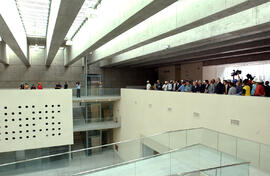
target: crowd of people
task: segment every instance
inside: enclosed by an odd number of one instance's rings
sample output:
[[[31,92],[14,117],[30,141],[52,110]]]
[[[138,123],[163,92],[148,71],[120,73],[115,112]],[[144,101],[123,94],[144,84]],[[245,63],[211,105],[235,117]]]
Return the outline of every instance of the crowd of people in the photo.
[[[34,82],[31,86],[31,88],[28,83],[21,83],[20,85],[20,89],[33,89],[31,90],[35,89],[39,89],[39,90],[43,89],[43,87],[40,81],[39,83],[38,81],[37,86]],[[61,89],[62,87],[61,83],[59,81],[57,84],[56,82],[55,89]],[[68,84],[66,81],[64,84],[64,89],[68,89]]]
[[[243,79],[245,80],[240,79],[238,74],[238,79],[226,80],[221,81],[221,79],[220,78],[209,80],[202,81],[200,80],[193,81],[189,80],[174,81],[174,80],[169,81],[165,81],[163,85],[158,79],[152,86],[150,82],[151,81],[147,81],[146,90],[172,91],[185,92],[198,93],[221,94],[232,95],[255,96],[261,96],[270,97],[270,90],[269,81],[265,81],[265,82],[262,80],[257,78],[253,79]]]
[[[21,83],[20,85],[20,89],[25,89],[25,90],[29,89],[33,90],[37,89],[39,90],[43,89],[43,87],[40,81],[39,83],[38,81],[37,86],[33,83],[31,86],[31,88],[28,83]],[[80,97],[80,91],[81,87],[80,82],[76,82],[77,96],[78,97]],[[62,89],[62,85],[59,81],[57,84],[56,82],[55,89]],[[63,87],[64,89],[68,89],[68,87],[69,87],[67,82],[65,82]]]

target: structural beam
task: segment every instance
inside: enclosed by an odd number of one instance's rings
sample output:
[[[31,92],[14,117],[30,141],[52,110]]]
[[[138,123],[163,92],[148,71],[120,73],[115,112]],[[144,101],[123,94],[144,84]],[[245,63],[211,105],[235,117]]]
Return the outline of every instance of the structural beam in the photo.
[[[159,59],[159,55],[166,55],[175,52],[180,52],[183,50],[191,48],[195,46],[202,47],[210,42],[217,41],[221,41],[225,39],[230,39],[239,37],[248,33],[254,33],[265,30],[269,29],[270,23],[270,16],[266,15],[270,9],[270,3],[266,3],[259,6],[233,15],[204,25],[182,33],[171,36],[153,43],[149,44],[119,55],[109,60],[104,61],[100,66],[111,66],[138,60],[149,58],[154,58]]]
[[[205,0],[195,1],[185,0],[181,0],[169,7],[158,13],[116,38],[99,48],[94,52],[91,59],[89,63],[94,63],[105,59],[109,59],[115,56],[139,47],[162,39],[179,33],[184,32],[197,27],[243,11],[254,7],[262,4],[268,2],[268,0],[234,0],[234,2],[227,2],[227,0]]]
[[[218,41],[210,42],[202,47],[200,46],[195,46],[188,49],[173,53],[165,55],[160,55],[158,59],[156,58],[151,58],[127,63],[120,66],[134,65],[139,67],[142,66],[146,66],[155,64],[169,63],[182,61],[195,60],[200,60],[203,58],[207,58],[215,56],[221,54],[226,54],[230,55],[234,52],[243,51],[245,52],[252,49],[256,49],[268,47],[270,46],[270,31],[266,31],[268,32],[261,32],[254,34],[250,35],[246,35],[229,40],[225,40],[227,39],[225,37],[223,41]]]
[[[68,32],[73,22],[81,8],[85,0],[55,0],[51,2],[51,10],[49,20],[47,36],[46,41],[47,44],[46,49],[47,50],[46,65],[49,66],[52,62],[56,55],[58,51],[58,50],[63,43],[66,35]]]
[[[13,51],[20,59],[26,66],[30,66],[30,63],[28,57],[28,47],[26,34],[17,9],[15,1],[9,1],[11,0],[6,1],[2,0],[0,2],[0,35],[2,38],[9,46]]]
[[[4,64],[5,65],[9,65],[8,56],[7,58],[6,49],[6,43],[4,41],[0,41],[0,63]]]
[[[178,59],[174,58],[174,59],[169,58],[165,61],[166,60],[155,62],[135,65],[131,67],[137,68],[150,66],[166,64],[172,63],[187,62],[203,61],[214,60],[232,58],[234,58],[242,56],[248,56],[258,54],[270,53],[270,45],[261,47],[258,46],[251,49],[246,48],[241,50],[242,51],[231,51],[227,53],[222,54],[220,53],[209,55],[204,55],[201,57],[188,58],[186,59],[182,58]]]
[[[178,0],[121,0],[113,1],[107,0],[102,2],[99,12],[100,16],[95,19],[89,20],[84,24],[80,30],[73,39],[73,45],[71,48],[71,60],[65,65],[67,66],[71,65],[84,56],[88,54],[106,43],[116,37],[133,27],[140,23],[151,16],[155,14],[161,10],[176,2]]]

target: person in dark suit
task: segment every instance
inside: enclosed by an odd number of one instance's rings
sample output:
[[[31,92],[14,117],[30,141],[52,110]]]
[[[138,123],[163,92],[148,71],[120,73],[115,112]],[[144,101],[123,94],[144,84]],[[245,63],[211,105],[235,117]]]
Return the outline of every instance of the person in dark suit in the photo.
[[[224,94],[224,85],[221,83],[220,78],[217,78],[216,80],[217,84],[215,89],[215,93],[218,94]]]

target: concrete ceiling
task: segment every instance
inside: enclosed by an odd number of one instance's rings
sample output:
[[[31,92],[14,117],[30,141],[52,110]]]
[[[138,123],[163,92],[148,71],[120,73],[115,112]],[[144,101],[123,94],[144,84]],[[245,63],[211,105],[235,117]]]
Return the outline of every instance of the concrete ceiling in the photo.
[[[266,13],[270,11],[270,2],[265,1],[264,4],[251,8],[235,14],[191,29],[165,38],[142,46],[105,60],[100,63],[100,67],[124,67],[128,66],[135,67],[141,67],[158,65],[162,64],[173,63],[182,61],[186,62],[196,60],[204,60],[208,58],[211,59],[219,58],[220,59],[225,58],[225,56],[218,54],[226,54],[226,57],[235,56],[243,55],[235,52],[247,52],[251,49],[250,54],[261,53],[267,52],[268,48],[267,40],[269,35],[270,21],[269,15]],[[254,41],[259,41],[264,40],[256,43],[248,43]],[[259,51],[253,51],[257,49]]]
[[[186,63],[191,62],[205,61],[222,59],[234,58],[246,56],[247,57],[253,55],[257,55],[261,54],[270,53],[270,31],[260,32],[256,33],[248,34],[231,39],[227,40],[226,39],[219,41],[214,41],[188,48],[184,50],[179,48],[170,52],[169,50],[165,53],[160,53],[155,56],[148,56],[141,59],[135,60],[131,62],[128,62],[113,66],[117,68],[126,67],[138,68],[143,67],[157,67],[165,65]]]
[[[218,42],[216,41],[210,42],[204,45],[196,46],[190,48],[182,51],[180,47],[178,50],[168,53],[159,55],[155,57],[150,56],[145,58],[141,60],[137,60],[119,65],[117,67],[129,66],[136,67],[145,67],[154,66],[171,63],[181,63],[199,61],[204,61],[211,60],[228,58],[242,55],[250,55],[262,53],[268,53],[270,45],[270,31],[260,32],[255,34],[247,35],[229,40],[224,39],[224,40]]]
[[[172,4],[178,0],[142,0],[141,1],[135,0],[130,0],[128,1],[124,0],[120,0],[115,2],[111,1],[105,1],[105,7],[108,6],[105,10],[103,16],[101,16],[95,20],[91,21],[87,21],[73,39],[73,44],[71,47],[69,52],[70,58],[67,59],[65,66],[69,66],[77,61],[83,57],[87,55],[116,37],[120,35],[143,21],[148,18]],[[117,12],[114,11],[117,9]]]

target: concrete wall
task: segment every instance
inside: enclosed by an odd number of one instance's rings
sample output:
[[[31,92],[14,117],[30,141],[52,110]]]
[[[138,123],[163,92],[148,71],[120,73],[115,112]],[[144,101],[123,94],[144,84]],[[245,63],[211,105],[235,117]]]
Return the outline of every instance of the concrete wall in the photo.
[[[181,67],[181,79],[184,80],[201,80],[202,78],[202,66],[203,66],[202,62],[196,62],[198,63],[194,63],[182,64]]]
[[[155,69],[125,69],[121,68],[123,69],[104,69],[103,72],[103,78],[104,86],[106,87],[110,87],[123,88],[129,86],[137,86],[146,85],[146,81],[149,80],[150,80],[152,84],[157,78],[157,71],[156,73]]]
[[[138,138],[142,135],[147,136],[157,133],[164,132],[169,130],[186,129],[200,127],[204,127],[251,140],[263,143],[270,145],[270,125],[269,116],[270,110],[268,107],[270,103],[270,99],[261,97],[251,97],[233,96],[219,95],[197,94],[173,92],[148,91],[142,90],[122,89],[121,94],[121,99],[115,110],[116,114],[121,118],[121,129],[114,129],[114,137],[115,141]],[[239,126],[231,124],[231,120],[239,120]]]
[[[43,84],[44,88],[53,88],[57,82],[61,82],[63,85],[65,80],[69,83],[70,87],[75,87],[75,81],[82,81],[83,77],[83,73],[82,62],[81,60],[69,67],[64,67],[64,50],[59,50],[51,66],[49,67],[45,66],[45,60],[46,50],[41,48],[38,49],[30,48],[30,58],[31,66],[26,68],[19,58],[15,55],[13,51],[8,48],[7,53],[10,65],[6,67],[0,63],[0,88],[18,88],[21,82],[26,82],[29,84],[36,83],[40,81]]]
[[[128,86],[145,86],[147,80],[150,80],[152,83],[158,79],[158,74],[156,70],[154,69],[140,69],[124,68],[118,69],[120,68],[100,68],[98,63],[95,64],[89,65],[88,70],[88,74],[97,74],[101,75],[102,80],[104,88],[105,87],[120,88],[124,88]]]
[[[170,66],[160,67],[158,69],[158,73],[159,79],[161,82],[173,80],[176,80],[176,66],[174,65]]]

